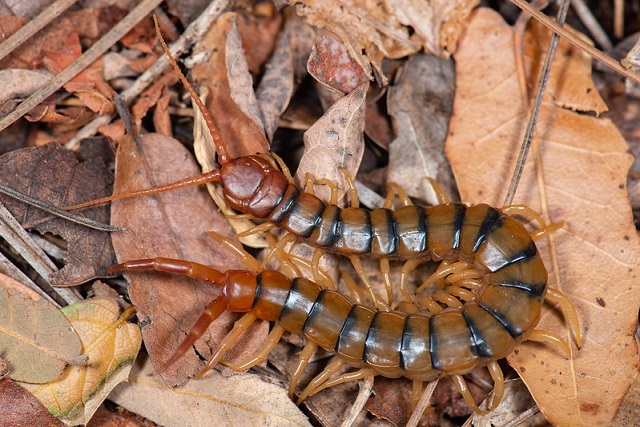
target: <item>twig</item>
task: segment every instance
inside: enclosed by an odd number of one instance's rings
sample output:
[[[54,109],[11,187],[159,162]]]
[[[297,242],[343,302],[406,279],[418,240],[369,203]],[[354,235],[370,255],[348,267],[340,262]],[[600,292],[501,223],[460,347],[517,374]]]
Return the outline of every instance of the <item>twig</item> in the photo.
[[[69,212],[55,207],[4,185],[0,184],[0,193],[7,195],[29,205],[33,206],[39,209],[72,222],[94,229],[101,231],[113,232],[120,231],[124,231],[124,229],[101,223],[80,215]]]
[[[175,58],[185,52],[193,43],[201,38],[214,20],[225,10],[230,2],[230,0],[214,0],[196,20],[192,22],[179,38],[170,46],[169,50]],[[124,98],[127,105],[140,95],[140,93],[153,83],[169,64],[167,57],[162,54],[155,63],[136,79],[136,81],[128,88],[122,91],[121,94]],[[113,115],[104,115],[95,119],[79,130],[77,134],[65,144],[65,148],[75,151],[79,146],[80,140],[91,137],[98,131],[99,127],[107,124],[113,119]]]
[[[619,63],[591,45],[579,36],[567,29],[559,26],[551,19],[544,14],[534,8],[524,0],[510,0],[512,3],[531,14],[542,24],[561,36],[574,45],[587,52],[594,58],[620,74],[640,84],[640,74],[624,68]]]
[[[162,0],[144,0],[119,22],[115,26],[69,66],[57,75],[52,78],[50,82],[37,91],[24,101],[14,110],[0,120],[0,132],[35,107],[73,78],[102,55],[107,50],[112,46],[155,8]]]
[[[78,0],[57,0],[36,17],[28,22],[6,40],[0,44],[0,60],[1,60],[19,46],[66,10]]]
[[[588,30],[596,42],[605,50],[611,50],[613,46],[611,41],[606,33],[600,24],[593,15],[584,0],[572,0],[571,5],[576,14]]]
[[[0,203],[0,236],[6,240],[9,245],[17,251],[38,274],[49,283],[51,275],[58,270],[56,266],[38,246],[33,241],[27,232],[11,214],[5,206]],[[59,288],[55,291],[69,304],[74,303],[82,299],[77,291],[73,289],[63,288]],[[39,293],[42,291],[36,289]]]
[[[532,140],[535,127],[538,117],[540,107],[544,93],[554,55],[556,50],[559,38],[558,33],[553,33],[551,37],[549,45],[540,74],[535,97],[529,117],[525,134],[519,155],[505,200],[504,206],[511,205],[521,177]],[[566,0],[562,0],[558,14],[557,21],[560,26],[564,23],[570,2]]]

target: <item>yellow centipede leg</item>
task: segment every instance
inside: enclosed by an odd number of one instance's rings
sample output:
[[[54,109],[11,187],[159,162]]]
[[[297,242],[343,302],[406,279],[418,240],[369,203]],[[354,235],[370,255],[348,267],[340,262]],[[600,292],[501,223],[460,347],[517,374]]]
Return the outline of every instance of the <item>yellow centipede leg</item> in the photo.
[[[481,410],[475,402],[462,375],[451,375],[452,379],[458,391],[462,396],[466,404],[478,414],[486,414],[490,411]]]
[[[578,348],[581,348],[582,344],[582,338],[580,329],[580,325],[576,309],[572,302],[561,292],[555,289],[549,288],[546,295],[546,299],[552,302],[559,304],[564,316],[568,319],[574,332],[576,343]]]
[[[312,390],[306,397],[312,396],[323,390],[334,386],[340,384],[365,378],[369,376],[375,376],[377,372],[373,369],[369,368],[364,368],[356,371],[350,372],[345,373],[331,380],[325,381]]]
[[[296,402],[298,405],[308,397],[315,393],[316,389],[326,382],[328,378],[336,372],[346,363],[342,359],[335,357],[325,368],[325,369],[312,380],[303,391],[299,397],[298,401]]]
[[[302,373],[306,367],[311,357],[317,348],[317,344],[316,344],[308,340],[303,349],[300,353],[298,363],[291,377],[289,388],[289,396],[292,400],[294,395],[297,384]]]
[[[283,326],[279,324],[276,324],[267,337],[265,343],[256,353],[251,359],[241,364],[234,364],[223,360],[220,363],[236,371],[244,371],[250,369],[250,368],[259,364],[264,361],[280,340],[285,330]]]
[[[566,341],[556,334],[549,331],[541,330],[537,330],[532,331],[527,340],[538,342],[542,342],[554,345],[554,346],[559,347],[568,359],[571,358],[571,353],[570,348]]]

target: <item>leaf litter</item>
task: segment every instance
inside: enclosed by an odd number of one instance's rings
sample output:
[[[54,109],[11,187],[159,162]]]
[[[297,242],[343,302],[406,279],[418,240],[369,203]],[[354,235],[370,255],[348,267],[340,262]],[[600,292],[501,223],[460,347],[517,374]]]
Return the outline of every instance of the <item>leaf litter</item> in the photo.
[[[637,367],[637,348],[628,339],[634,327],[631,321],[632,304],[620,306],[622,298],[614,296],[616,286],[636,271],[630,259],[637,259],[637,235],[631,226],[603,234],[596,216],[591,216],[594,207],[616,211],[621,224],[630,224],[623,204],[616,205],[615,198],[625,199],[626,157],[622,143],[603,146],[583,136],[593,131],[593,118],[570,113],[560,107],[601,113],[604,106],[588,76],[591,68],[582,56],[565,47],[553,73],[538,131],[543,174],[530,165],[517,196],[552,218],[566,220],[566,226],[554,235],[551,249],[542,248],[553,278],[577,305],[586,337],[585,346],[568,361],[544,346],[524,345],[510,360],[525,382],[547,418],[560,425],[567,424],[566,413],[579,414],[584,424],[610,420]],[[297,45],[299,34],[314,38],[312,27],[298,26],[289,42],[283,37],[277,42],[280,15],[264,14],[265,19],[255,21],[244,12],[235,12],[218,21],[208,37],[208,44],[198,48],[212,63],[198,65],[191,75],[203,92],[208,92],[207,103],[234,155],[266,151],[270,141],[281,144],[277,121],[304,77],[300,64],[305,62],[311,44]],[[465,64],[464,53],[456,52],[456,72],[463,72],[456,82],[456,101],[446,149],[464,202],[489,202],[499,206],[512,169],[510,163],[519,144],[518,131],[504,125],[523,121],[521,89],[505,92],[486,89],[493,80],[513,86],[513,63],[526,69],[526,81],[534,81],[537,53],[546,46],[546,35],[538,30],[524,34],[522,66],[510,55],[515,48],[506,49],[499,43],[489,43],[484,35],[473,45],[468,28],[465,42],[477,51],[490,47],[483,60],[495,59],[494,76],[483,72],[486,62]],[[297,10],[318,26],[334,30],[332,36],[365,71],[383,81],[398,70],[399,63],[390,67],[381,60],[383,56],[401,57],[424,47],[444,57],[454,53],[457,37],[466,27],[488,18],[484,12],[476,12],[469,24],[468,15],[475,2],[434,2],[434,9],[416,9],[414,2],[407,1],[385,6],[394,10],[381,17],[379,9],[366,2],[350,8],[339,8],[309,1],[298,4]],[[113,221],[124,224],[135,210],[141,219],[135,219],[129,232],[114,235],[121,240],[120,260],[161,255],[192,259],[226,270],[234,267],[234,257],[213,255],[213,259],[203,259],[219,247],[206,236],[206,227],[191,229],[194,224],[216,210],[209,203],[195,212],[187,200],[161,200],[135,208],[126,200],[113,203],[125,206]],[[150,275],[147,285],[140,282],[145,274],[128,274],[130,296],[138,309],[145,343],[156,369],[167,359],[201,309],[216,293],[200,284],[161,274]],[[353,122],[356,130],[336,139],[353,164],[353,176],[367,150],[363,145],[361,122],[369,120],[374,104],[381,124],[386,113],[394,116],[396,139],[391,145],[392,151],[408,140],[410,147],[432,139],[423,136],[433,123],[437,129],[443,125],[423,112],[430,94],[406,101],[410,113],[404,118],[398,115],[404,99],[370,88],[356,115],[349,109],[326,113],[332,119],[320,126]],[[152,168],[118,159],[119,167],[149,173],[150,181],[138,181],[136,176],[124,177],[137,189],[173,179],[162,175],[176,163],[163,155],[177,150],[158,135],[143,136],[158,145],[161,155],[143,154],[160,159]],[[323,133],[312,128],[306,137],[319,150],[306,150],[305,169],[314,171],[317,178],[327,177],[340,183],[344,158],[330,159],[325,157]],[[217,341],[206,334],[185,359],[185,365],[166,372],[163,378],[168,384],[178,384],[198,370]],[[599,345],[618,352],[627,365],[614,372],[605,368],[607,360],[593,350]],[[555,310],[549,309],[540,326],[558,333],[568,328]],[[253,93],[252,87],[262,69],[267,73],[274,69],[281,71],[271,79],[269,97],[264,90]],[[425,169],[398,162],[387,169],[390,176],[402,169],[408,177],[426,177]],[[148,29],[141,26],[137,34],[130,37],[126,45],[132,49],[150,47]],[[632,269],[624,274],[614,269],[600,268],[606,275],[598,276],[591,267],[611,258]],[[581,167],[573,169],[552,148],[573,147]],[[411,83],[422,83],[423,76],[404,69],[405,75],[390,92],[405,85],[411,94]],[[402,423],[410,407],[394,418],[390,415],[397,407],[370,410],[378,417]],[[156,107],[155,126],[169,131],[166,107]],[[469,79],[484,96],[467,98],[474,91],[465,87],[466,72],[482,73]],[[165,83],[156,84],[152,98],[170,102]],[[337,65],[324,72],[329,80],[342,72],[356,72],[353,67]],[[602,141],[616,141],[613,128],[606,126],[595,135]],[[224,236],[233,234],[225,221],[220,217],[212,219],[210,230],[222,226]],[[85,121],[86,113],[75,109],[75,119],[55,118],[59,124]],[[283,68],[276,62],[264,65],[273,49],[282,52]],[[589,381],[600,381],[590,388],[610,392],[605,399],[586,392]],[[343,95],[336,93],[321,96],[329,106]],[[140,123],[152,104],[141,105],[136,121]],[[190,212],[186,227],[175,225],[186,210]],[[295,118],[300,104],[291,106],[283,115]],[[320,420],[329,404],[323,403],[316,414]],[[540,366],[553,371],[554,377],[536,371]],[[455,159],[455,144],[467,156]],[[178,214],[164,212],[164,206],[176,206]],[[585,276],[597,277],[601,282],[592,286]],[[624,297],[626,301],[639,299],[629,290]],[[600,167],[602,176],[592,173],[587,166]],[[536,202],[537,192],[542,192],[543,207]],[[317,171],[323,166],[333,169],[333,174]],[[316,43],[328,35],[322,31],[317,34]],[[399,150],[403,154],[410,154],[418,147]],[[182,172],[175,179],[192,175],[197,172]],[[618,317],[619,323],[610,324],[609,316]],[[406,24],[412,25],[415,33],[406,32]],[[579,141],[585,145],[570,145],[566,142]],[[255,46],[260,48],[253,52],[242,52]],[[417,190],[416,195],[425,199],[424,192]],[[133,396],[122,399],[135,404]],[[363,39],[362,34],[372,34],[371,39]],[[554,134],[559,126],[564,126],[559,135]],[[569,396],[559,405],[559,396]],[[252,353],[256,347],[247,347],[247,354]],[[579,204],[580,199],[590,201],[584,205]],[[419,147],[426,154],[432,149]],[[497,23],[491,30],[505,26]],[[286,18],[285,28],[293,21]],[[255,40],[266,41],[260,47]],[[160,236],[160,244],[151,242]],[[627,377],[622,382],[615,375]],[[227,329],[216,332],[224,336]],[[611,328],[621,331],[612,335]],[[141,251],[149,244],[148,252]],[[320,394],[331,394],[333,389]]]

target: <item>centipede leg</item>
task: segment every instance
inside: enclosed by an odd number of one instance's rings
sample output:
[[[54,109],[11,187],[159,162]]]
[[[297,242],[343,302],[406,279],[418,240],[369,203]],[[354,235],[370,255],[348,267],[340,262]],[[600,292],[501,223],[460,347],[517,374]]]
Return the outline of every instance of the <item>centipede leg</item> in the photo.
[[[226,275],[212,268],[202,264],[183,260],[169,258],[158,257],[148,259],[132,260],[112,266],[108,272],[119,271],[129,271],[152,270],[182,275],[211,284],[222,285],[226,279]]]
[[[350,260],[359,277],[360,278],[370,294],[372,301],[379,310],[388,311],[389,307],[382,301],[377,297],[369,280],[366,275],[365,271],[360,258],[355,255],[347,256]]]
[[[236,237],[240,238],[249,236],[249,235],[261,233],[268,231],[277,226],[276,224],[268,222],[265,222],[265,223],[257,225],[241,232],[236,234]]]
[[[285,330],[283,326],[279,324],[276,324],[267,337],[265,343],[256,353],[251,359],[240,364],[235,364],[225,361],[219,362],[225,365],[236,371],[244,371],[263,362],[281,339]]]
[[[479,408],[477,404],[476,404],[462,375],[452,375],[451,377],[458,391],[463,398],[466,404],[478,414],[486,414],[489,412]]]
[[[392,287],[390,263],[388,258],[381,258],[379,261],[380,267],[380,271],[382,275],[383,281],[386,291],[387,295],[387,299],[386,303],[391,307],[393,303],[393,291]]]
[[[325,369],[312,380],[303,391],[296,402],[298,405],[308,397],[315,393],[316,389],[321,386],[324,382],[341,368],[346,362],[339,358],[334,358],[325,368]]]
[[[364,299],[360,293],[356,284],[354,280],[349,273],[345,270],[341,270],[341,276],[346,287],[352,300],[357,304],[363,305]]]
[[[402,268],[400,278],[400,291],[403,296],[407,301],[416,303],[415,294],[410,293],[407,289],[407,279],[410,273],[421,264],[424,262],[420,259],[414,258],[406,261]]]
[[[305,398],[312,396],[325,389],[344,383],[357,380],[363,379],[367,377],[377,375],[376,371],[371,368],[364,368],[356,371],[350,372],[345,373],[333,379],[322,382],[315,388],[306,395]],[[329,364],[327,368],[330,366]],[[325,373],[323,372],[321,375]],[[302,394],[301,397],[302,400]]]
[[[541,330],[534,329],[528,337],[527,340],[531,341],[547,343],[560,348],[567,358],[571,358],[571,353],[570,348],[566,341],[558,335],[549,331]]]
[[[423,381],[415,380],[412,383],[412,389],[411,396],[412,404],[414,408],[417,406],[421,396],[422,396],[423,390]]]
[[[427,408],[437,385],[440,380],[436,379],[427,384],[426,388],[422,391],[418,401],[414,406],[414,410],[410,418],[407,423],[406,427],[416,427],[425,412],[433,411],[433,408]],[[416,383],[414,380],[414,390]]]
[[[451,198],[446,192],[441,185],[436,182],[435,180],[430,177],[427,177],[427,179],[430,183],[437,197],[441,204],[451,203]]]
[[[233,328],[220,343],[207,362],[206,367],[196,374],[196,379],[202,376],[217,364],[225,353],[230,349],[240,336],[243,333],[254,323],[257,318],[253,312],[248,312],[235,323]]]
[[[564,316],[568,319],[574,332],[575,337],[578,349],[582,347],[582,340],[579,321],[576,309],[572,302],[561,292],[555,289],[549,288],[547,289],[546,299],[552,302],[559,304]]]
[[[211,230],[212,231],[208,231],[208,235],[214,240],[233,252],[241,261],[248,270],[255,274],[257,274],[260,270],[260,263],[250,254],[238,243],[223,235]]]
[[[472,265],[464,261],[460,261],[450,264],[443,261],[439,266],[437,270],[426,280],[422,284],[416,291],[417,295],[427,287],[451,274],[465,270],[471,269]]]
[[[314,185],[324,185],[330,189],[330,199],[329,204],[336,205],[338,202],[339,197],[338,188],[333,182],[328,179],[315,180],[311,174],[308,171],[305,175],[305,192],[311,194],[315,194]]]
[[[407,194],[405,190],[397,183],[389,182],[386,187],[387,189],[387,194],[384,202],[383,207],[387,209],[392,209],[394,200],[397,194],[397,196],[403,206],[410,206],[413,204]]]
[[[344,176],[346,181],[349,193],[350,201],[350,206],[354,208],[359,208],[359,197],[357,189],[353,178],[345,168],[341,167],[340,169]]]
[[[260,268],[265,270],[267,264],[274,256],[277,251],[283,252],[286,245],[291,242],[294,242],[297,238],[296,236],[290,233],[288,233],[283,237],[276,243],[265,257],[261,264]]]
[[[281,157],[274,152],[270,152],[268,156],[264,156],[267,157],[271,156],[277,163],[280,169],[287,179],[289,183],[294,183],[294,179],[290,172],[290,170]]]
[[[168,368],[181,358],[205,332],[211,323],[217,319],[227,308],[227,302],[225,298],[221,296],[213,300],[205,309],[188,332],[187,337],[180,343],[167,362],[165,362],[159,370],[159,373],[165,372]]]
[[[307,365],[311,357],[317,348],[317,344],[310,341],[307,341],[299,356],[298,363],[291,377],[289,388],[289,397],[293,399],[296,387],[300,377]]]

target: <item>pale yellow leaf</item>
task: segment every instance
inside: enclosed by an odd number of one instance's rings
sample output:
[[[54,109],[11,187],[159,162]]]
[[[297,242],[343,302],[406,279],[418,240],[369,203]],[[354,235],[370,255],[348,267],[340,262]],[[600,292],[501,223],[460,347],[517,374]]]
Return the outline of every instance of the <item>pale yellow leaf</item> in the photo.
[[[9,377],[16,381],[35,383],[45,383],[58,377],[68,363],[82,364],[87,358],[81,355],[82,351],[81,342],[73,327],[57,308],[28,287],[6,275],[0,273],[0,355],[8,364]]]
[[[156,374],[150,362],[145,361],[143,365],[136,364],[128,383],[123,383],[114,390],[109,398],[123,407],[165,427],[182,426],[268,426],[280,427],[295,426],[310,426],[308,419],[289,398],[285,390],[275,385],[263,382],[258,376],[247,373],[224,378],[216,370],[210,371],[204,378],[188,380],[182,387],[168,388]]]
[[[135,324],[127,323],[126,319],[132,312],[121,315],[118,304],[113,299],[103,298],[94,298],[61,309],[79,334],[88,362],[85,366],[70,366],[65,369],[60,377],[53,382],[39,385],[21,384],[39,399],[49,411],[68,425],[86,424],[98,407],[116,385],[126,380],[132,364],[141,345],[141,335],[139,327]]]

